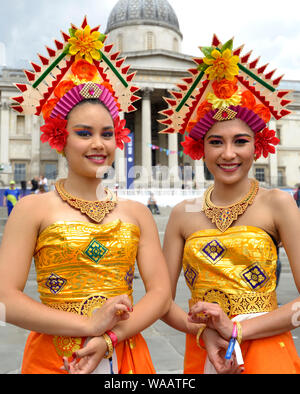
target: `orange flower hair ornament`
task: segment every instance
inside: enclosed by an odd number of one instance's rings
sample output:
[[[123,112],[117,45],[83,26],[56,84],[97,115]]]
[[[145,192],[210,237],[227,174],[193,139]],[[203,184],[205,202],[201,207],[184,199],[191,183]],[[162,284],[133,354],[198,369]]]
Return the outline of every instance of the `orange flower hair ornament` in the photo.
[[[41,127],[42,134],[41,141],[48,143],[61,154],[66,143],[68,134],[66,127],[67,123],[66,119],[70,111],[80,102],[87,99],[99,100],[103,103],[110,113],[114,121],[117,146],[122,150],[125,143],[130,141],[128,135],[130,131],[125,128],[126,121],[120,121],[119,112],[128,113],[137,110],[132,104],[141,98],[134,95],[139,89],[131,84],[136,73],[128,73],[131,66],[124,66],[125,58],[119,58],[119,52],[112,53],[113,44],[105,45],[106,35],[99,33],[99,26],[91,30],[85,17],[80,29],[72,24],[68,34],[62,33],[64,42],[55,40],[56,50],[46,47],[50,58],[39,55],[41,65],[31,63],[34,71],[24,71],[29,84],[14,84],[23,95],[11,98],[14,102],[11,107],[20,113],[27,115],[43,115],[46,124]]]
[[[211,47],[200,47],[204,57],[193,59],[197,66],[189,70],[190,76],[183,79],[182,83],[178,84],[179,91],[170,91],[172,98],[164,98],[169,108],[160,112],[166,118],[158,121],[167,127],[160,133],[188,133],[183,143],[184,153],[188,155],[195,160],[201,159],[204,154],[203,141],[205,135],[216,122],[238,119],[242,120],[255,132],[255,156],[257,160],[262,154],[265,158],[270,153],[275,153],[275,146],[280,142],[273,131],[268,129],[267,125],[272,116],[277,120],[291,113],[285,107],[292,102],[286,98],[290,90],[276,90],[283,76],[271,80],[275,70],[264,75],[267,65],[257,68],[259,58],[249,61],[251,52],[241,56],[243,46],[233,50],[233,40],[229,40],[223,45],[214,34]]]

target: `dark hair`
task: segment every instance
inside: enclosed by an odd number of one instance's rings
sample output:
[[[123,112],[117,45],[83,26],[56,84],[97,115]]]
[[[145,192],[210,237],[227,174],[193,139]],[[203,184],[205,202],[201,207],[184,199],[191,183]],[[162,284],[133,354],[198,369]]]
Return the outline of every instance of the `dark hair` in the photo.
[[[93,98],[91,99],[85,99],[82,101],[78,103],[71,109],[66,118],[66,120],[69,120],[70,115],[74,109],[87,103],[95,105],[99,105],[103,107],[103,108],[107,110],[107,111],[110,115],[113,121],[114,121],[109,110],[105,104],[101,101],[99,99],[95,99]]]

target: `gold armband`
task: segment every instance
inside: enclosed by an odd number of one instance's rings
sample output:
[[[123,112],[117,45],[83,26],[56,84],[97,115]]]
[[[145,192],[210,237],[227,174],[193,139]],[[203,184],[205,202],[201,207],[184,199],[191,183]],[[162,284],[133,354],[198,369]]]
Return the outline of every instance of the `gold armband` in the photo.
[[[199,329],[197,333],[196,340],[198,347],[204,350],[206,350],[200,343],[200,339],[202,334],[206,328],[206,325],[202,325]]]
[[[103,334],[102,336],[104,339],[107,345],[107,349],[108,349],[105,355],[104,354],[104,358],[108,359],[112,357],[114,349],[113,346],[111,338],[106,334]]]
[[[236,322],[237,332],[237,340],[240,345],[242,341],[242,329],[241,324],[240,322]]]

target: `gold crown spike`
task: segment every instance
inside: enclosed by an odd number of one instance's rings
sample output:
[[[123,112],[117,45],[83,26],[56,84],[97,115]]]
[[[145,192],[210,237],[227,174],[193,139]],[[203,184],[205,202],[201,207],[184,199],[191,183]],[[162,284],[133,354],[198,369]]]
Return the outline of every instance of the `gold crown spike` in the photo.
[[[23,95],[11,98],[13,102],[11,106],[13,109],[21,113],[31,115],[40,115],[43,107],[47,101],[54,97],[54,91],[58,84],[67,79],[71,69],[72,64],[78,59],[78,53],[76,56],[69,51],[77,35],[86,28],[89,29],[89,35],[99,31],[100,26],[90,29],[88,25],[87,18],[85,17],[80,29],[72,24],[69,34],[62,32],[63,42],[54,39],[56,50],[46,47],[49,57],[38,55],[42,64],[30,63],[34,70],[25,70],[24,72],[29,84],[14,84]],[[105,45],[106,36],[103,34],[99,34],[97,40],[98,46],[95,46],[95,50],[94,55],[98,50],[99,56],[90,57],[91,61],[97,68],[102,79],[110,83],[120,106],[120,110],[124,112],[131,112],[137,110],[132,104],[141,98],[134,94],[140,89],[132,85],[132,81],[136,73],[130,73],[130,66],[124,66],[125,58],[119,59],[119,52],[113,53],[113,44]]]

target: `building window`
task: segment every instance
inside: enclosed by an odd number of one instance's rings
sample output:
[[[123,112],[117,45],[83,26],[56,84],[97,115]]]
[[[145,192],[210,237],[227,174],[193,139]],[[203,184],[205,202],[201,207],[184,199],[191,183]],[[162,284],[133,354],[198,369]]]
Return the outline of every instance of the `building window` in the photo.
[[[265,182],[265,168],[263,167],[256,167],[255,170],[255,177],[258,181],[263,182]]]
[[[47,179],[54,180],[56,179],[58,174],[57,165],[56,163],[45,163],[44,170],[44,175]]]
[[[16,122],[16,134],[19,135],[24,135],[25,133],[25,116],[19,115],[17,115]]]
[[[282,145],[282,139],[281,130],[281,126],[276,126],[276,137],[280,140],[279,145]]]
[[[15,182],[27,181],[26,180],[26,163],[14,163],[14,178]]]
[[[286,186],[286,179],[285,172],[285,168],[278,168],[278,186],[281,187]]]
[[[146,39],[146,50],[151,50],[155,49],[155,41],[153,32],[147,32]]]

